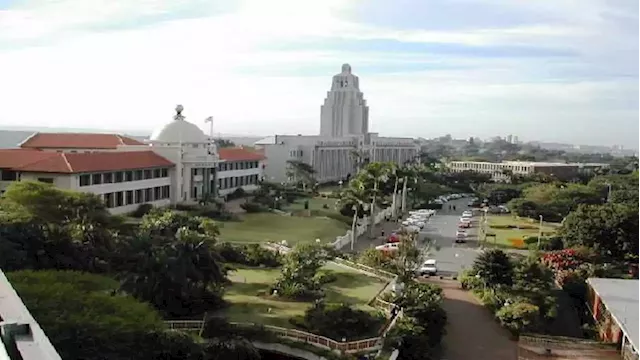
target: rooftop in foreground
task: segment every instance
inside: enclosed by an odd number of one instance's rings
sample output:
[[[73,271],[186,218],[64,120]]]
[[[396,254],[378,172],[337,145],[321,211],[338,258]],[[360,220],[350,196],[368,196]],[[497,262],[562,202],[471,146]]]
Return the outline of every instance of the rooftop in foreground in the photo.
[[[639,294],[639,280],[635,279],[588,278],[587,282],[597,294],[611,315],[619,325],[635,349],[639,349],[638,342],[640,337],[639,324],[640,313],[639,308],[640,299]]]
[[[0,327],[4,336],[9,331],[7,338],[9,346],[6,349],[0,341],[0,359],[19,360],[61,360],[60,356],[50,342],[48,338],[37,322],[32,316],[4,274],[0,270]],[[12,352],[10,348],[14,343],[18,353]],[[22,326],[14,327],[13,324]]]

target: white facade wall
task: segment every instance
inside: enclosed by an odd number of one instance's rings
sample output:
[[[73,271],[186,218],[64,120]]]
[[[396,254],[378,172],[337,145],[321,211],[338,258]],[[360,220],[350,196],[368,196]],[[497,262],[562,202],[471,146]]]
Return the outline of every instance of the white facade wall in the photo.
[[[24,172],[20,173],[20,180],[31,181],[43,181],[51,184],[56,187],[64,190],[68,190],[91,193],[98,195],[105,199],[104,194],[123,192],[124,205],[116,207],[108,208],[112,214],[123,214],[135,211],[141,204],[146,203],[156,206],[166,206],[171,203],[171,199],[163,199],[138,203],[126,203],[126,191],[131,191],[153,189],[157,187],[170,186],[172,169],[169,169],[169,176],[162,178],[145,179],[136,181],[125,181],[118,183],[110,183],[84,186],[80,186],[80,176],[85,174],[66,174],[46,173]],[[11,181],[5,181],[0,184],[2,190],[12,183]],[[89,173],[89,175],[100,174],[102,173]],[[127,171],[137,171],[135,169]]]

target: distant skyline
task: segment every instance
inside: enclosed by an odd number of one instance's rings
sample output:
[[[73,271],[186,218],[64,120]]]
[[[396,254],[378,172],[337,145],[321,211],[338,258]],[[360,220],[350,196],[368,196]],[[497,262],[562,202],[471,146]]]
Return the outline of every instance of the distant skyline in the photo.
[[[313,134],[319,131],[320,106],[330,87],[331,76],[338,73],[343,62],[351,64],[370,107],[371,130],[387,136],[437,137],[448,133],[457,138],[517,135],[523,141],[533,140],[591,145],[618,145],[638,149],[638,0],[540,0],[527,2],[508,0],[336,0],[313,1],[283,0],[170,1],[78,0],[0,0],[0,126],[62,127],[150,131],[171,119],[176,104],[184,104],[186,118],[205,129],[204,118],[214,116],[215,133],[246,135]]]

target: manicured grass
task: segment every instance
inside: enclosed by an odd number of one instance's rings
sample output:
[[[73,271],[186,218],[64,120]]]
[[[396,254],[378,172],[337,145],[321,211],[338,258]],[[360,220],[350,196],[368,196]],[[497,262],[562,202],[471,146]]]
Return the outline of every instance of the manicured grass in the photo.
[[[291,212],[295,211],[304,210],[304,205],[305,201],[309,200],[309,209],[312,210],[331,212],[338,213],[336,206],[338,199],[330,198],[314,197],[316,198],[299,198],[293,203],[286,206],[282,210]],[[328,208],[323,208],[324,204],[328,206]]]
[[[231,305],[224,312],[231,322],[248,322],[285,327],[293,327],[288,321],[292,316],[303,315],[306,309],[312,306],[311,302],[284,301],[265,294],[276,280],[280,274],[280,269],[241,268],[231,274],[230,278],[233,283],[226,291],[225,298]],[[376,278],[370,277],[355,271],[329,264],[324,267],[323,271],[334,272],[337,276],[337,280],[332,283],[325,285],[326,296],[324,301],[331,302],[348,303],[365,310],[374,310],[366,304],[387,284]],[[258,296],[259,292],[266,295]]]
[[[487,238],[487,242],[490,244],[494,244],[499,247],[510,248],[519,248],[514,246],[514,242],[508,239],[523,239],[528,236],[538,236],[539,232],[539,222],[532,219],[524,218],[517,218],[511,215],[488,215],[487,232],[496,235],[495,240],[492,236]],[[555,232],[559,224],[553,223],[547,223],[543,222],[542,231],[545,237]],[[530,229],[501,229],[491,228],[491,225],[527,225],[531,227]],[[524,246],[520,248],[526,248],[526,244]]]
[[[322,242],[334,242],[337,236],[345,235],[348,228],[346,223],[334,219],[311,217],[302,217],[286,216],[273,213],[253,213],[241,215],[242,221],[220,222],[221,241],[249,243],[272,242],[279,242],[286,239],[289,245],[293,245],[300,242],[312,242],[319,238]]]

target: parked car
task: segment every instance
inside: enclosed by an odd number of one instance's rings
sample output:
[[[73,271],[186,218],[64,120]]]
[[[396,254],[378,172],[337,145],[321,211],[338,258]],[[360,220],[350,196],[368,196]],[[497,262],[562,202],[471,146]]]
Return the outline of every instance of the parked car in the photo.
[[[387,252],[394,252],[398,250],[399,248],[399,243],[395,242],[397,243],[388,243],[381,245],[375,247],[375,249],[380,251]]]
[[[456,236],[455,243],[465,243],[466,241],[466,235],[464,236]]]
[[[429,275],[430,276],[434,275],[433,276],[437,274],[437,269],[436,260],[434,259],[427,259],[421,266],[418,270],[418,274],[421,276]]]
[[[410,225],[405,227],[405,230],[410,233],[418,233],[420,232],[420,228],[414,225]]]
[[[461,217],[459,221],[462,223],[471,223],[472,219],[468,217]]]
[[[468,222],[461,222],[458,224],[458,228],[471,228],[471,223],[470,221]]]
[[[387,242],[388,243],[398,243],[400,242],[400,238],[397,233],[393,233],[388,237]]]
[[[467,235],[468,235],[466,231],[462,229],[458,229],[456,232],[456,237],[467,237]]]

